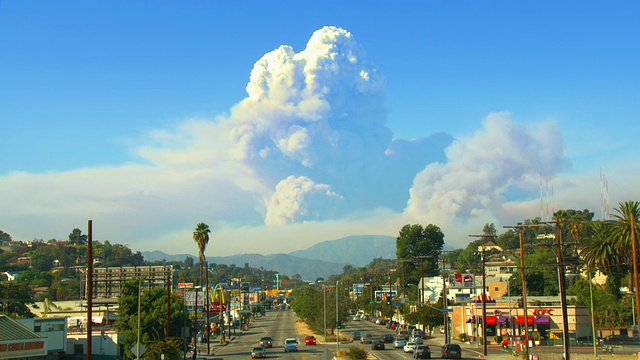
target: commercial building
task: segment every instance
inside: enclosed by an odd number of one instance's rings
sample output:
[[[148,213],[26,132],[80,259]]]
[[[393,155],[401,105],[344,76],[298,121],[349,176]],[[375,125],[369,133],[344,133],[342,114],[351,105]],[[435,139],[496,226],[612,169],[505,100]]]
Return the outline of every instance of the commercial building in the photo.
[[[47,358],[48,340],[47,338],[39,335],[22,324],[5,315],[0,315],[0,360],[13,359],[29,358],[34,360]]]

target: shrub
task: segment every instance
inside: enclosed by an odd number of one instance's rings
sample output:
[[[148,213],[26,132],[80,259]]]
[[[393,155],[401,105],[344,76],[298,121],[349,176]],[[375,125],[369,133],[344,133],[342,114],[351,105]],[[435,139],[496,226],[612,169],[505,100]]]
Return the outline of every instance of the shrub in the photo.
[[[460,333],[458,336],[460,340],[464,342],[468,340],[467,339],[468,337],[466,333]]]
[[[355,347],[353,347],[353,346],[349,348],[349,352],[348,356],[349,358],[354,360],[361,359],[366,359],[367,357],[367,353],[363,348]]]

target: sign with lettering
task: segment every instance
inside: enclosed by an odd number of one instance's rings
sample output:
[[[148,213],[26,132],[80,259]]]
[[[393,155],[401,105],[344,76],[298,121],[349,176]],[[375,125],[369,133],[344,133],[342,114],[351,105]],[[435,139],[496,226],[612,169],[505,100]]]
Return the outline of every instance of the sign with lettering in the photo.
[[[0,359],[25,357],[46,356],[47,354],[46,339],[26,339],[18,340],[0,343]]]
[[[534,315],[539,316],[548,315],[552,315],[552,312],[555,310],[553,309],[538,308],[534,310]]]

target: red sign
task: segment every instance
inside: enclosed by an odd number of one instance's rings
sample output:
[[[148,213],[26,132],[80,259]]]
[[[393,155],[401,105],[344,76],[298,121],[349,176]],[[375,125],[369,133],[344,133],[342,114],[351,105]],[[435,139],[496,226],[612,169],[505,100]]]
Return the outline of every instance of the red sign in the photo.
[[[547,309],[539,308],[534,310],[534,315],[540,316],[545,315],[552,315],[552,311],[553,313],[554,309]]]
[[[224,303],[220,304],[222,303],[218,301],[216,302],[212,302],[210,305],[210,312],[225,312],[227,309],[226,303]]]

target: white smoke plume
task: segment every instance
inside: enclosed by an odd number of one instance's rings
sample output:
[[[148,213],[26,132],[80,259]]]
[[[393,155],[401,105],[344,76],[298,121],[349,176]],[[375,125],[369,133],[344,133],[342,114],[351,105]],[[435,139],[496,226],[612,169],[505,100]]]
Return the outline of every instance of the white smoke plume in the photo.
[[[542,123],[535,129],[530,129],[513,121],[508,113],[492,113],[483,120],[484,128],[469,138],[456,141],[447,149],[447,163],[431,163],[415,177],[407,212],[418,218],[437,219],[446,223],[459,225],[466,222],[474,223],[478,232],[483,226],[479,223],[506,220],[512,216],[524,215],[505,212],[503,206],[511,201],[534,200],[538,195],[537,177],[542,173],[550,177],[567,168],[569,163],[563,152],[562,136],[557,123],[551,121]]]

